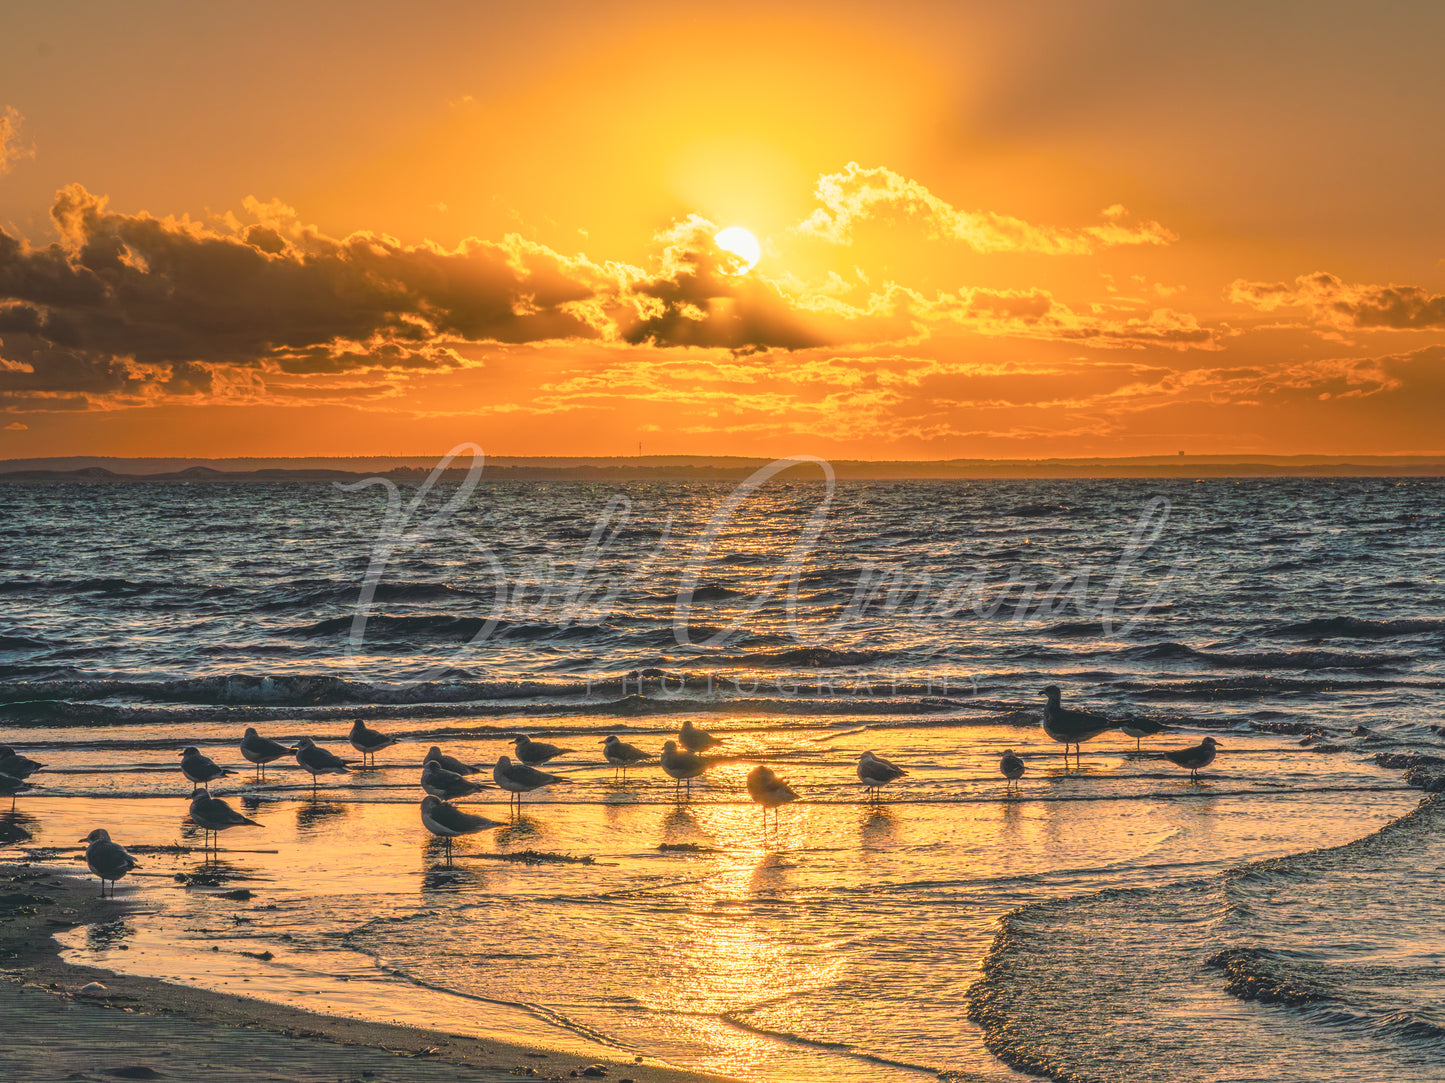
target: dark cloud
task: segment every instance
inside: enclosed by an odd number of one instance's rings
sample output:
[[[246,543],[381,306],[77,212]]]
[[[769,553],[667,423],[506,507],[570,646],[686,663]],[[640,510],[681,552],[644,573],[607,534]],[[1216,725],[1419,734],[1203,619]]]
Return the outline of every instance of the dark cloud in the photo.
[[[667,234],[659,272],[596,265],[511,236],[503,244],[470,239],[451,250],[433,244],[409,245],[365,231],[337,241],[298,223],[291,211],[277,204],[247,203],[255,222],[214,225],[109,211],[105,200],[76,185],[59,192],[51,213],[62,241],[38,248],[0,231],[0,354],[11,363],[0,369],[0,400],[37,393],[131,396],[208,393],[216,365],[301,375],[364,370],[430,370],[468,364],[453,346],[470,342],[518,343],[592,339],[656,345],[722,347],[741,352],[776,347],[794,349],[820,344],[780,294],[761,280],[722,273],[709,224],[692,218]]]
[[[1295,307],[1307,308],[1318,322],[1337,327],[1365,329],[1429,330],[1445,329],[1445,295],[1437,295],[1415,286],[1351,284],[1326,271],[1298,277],[1293,284],[1252,282],[1240,279],[1231,284],[1228,294],[1231,300],[1264,311]]]

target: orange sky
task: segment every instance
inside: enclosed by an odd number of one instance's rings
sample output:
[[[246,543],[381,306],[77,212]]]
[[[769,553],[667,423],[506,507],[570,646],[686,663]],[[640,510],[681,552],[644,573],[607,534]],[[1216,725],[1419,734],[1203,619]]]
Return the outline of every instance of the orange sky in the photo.
[[[183,456],[433,454],[470,439],[497,455],[808,453],[854,458],[1020,457],[1173,453],[1439,453],[1445,366],[1445,243],[1439,194],[1445,10],[1434,4],[1082,2],[708,5],[478,4],[16,5],[0,38],[0,457],[87,454]],[[751,272],[732,275],[710,238],[724,224],[751,229],[765,252]]]

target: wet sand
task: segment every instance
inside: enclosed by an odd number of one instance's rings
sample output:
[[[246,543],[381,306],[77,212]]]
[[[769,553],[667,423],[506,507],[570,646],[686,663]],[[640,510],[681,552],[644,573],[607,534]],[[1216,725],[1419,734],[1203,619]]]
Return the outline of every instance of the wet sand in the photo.
[[[249,999],[63,962],[52,934],[62,929],[115,919],[127,912],[125,901],[100,900],[96,882],[63,877],[34,866],[11,863],[0,866],[0,1078],[21,1083],[129,1079],[374,1083],[437,1083],[462,1079],[483,1083],[535,1079],[605,1078],[621,1083],[704,1083],[721,1078],[626,1061],[581,1060],[574,1055],[421,1029],[326,1016]],[[79,991],[93,981],[106,986],[103,994],[86,996]]]

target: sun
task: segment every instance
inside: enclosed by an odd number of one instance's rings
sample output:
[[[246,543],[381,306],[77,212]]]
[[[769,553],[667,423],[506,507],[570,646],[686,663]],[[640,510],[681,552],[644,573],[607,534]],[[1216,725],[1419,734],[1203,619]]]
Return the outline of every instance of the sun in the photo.
[[[757,263],[761,255],[761,246],[756,237],[748,230],[739,226],[729,226],[719,231],[713,238],[717,247],[732,258],[722,261],[720,268],[725,274],[738,275],[746,273]]]

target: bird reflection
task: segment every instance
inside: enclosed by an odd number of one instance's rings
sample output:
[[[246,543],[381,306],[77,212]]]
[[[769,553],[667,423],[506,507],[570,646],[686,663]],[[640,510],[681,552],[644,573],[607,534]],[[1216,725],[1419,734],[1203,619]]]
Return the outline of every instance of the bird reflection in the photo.
[[[211,887],[220,886],[237,879],[253,879],[246,870],[232,863],[220,860],[218,855],[213,861],[208,855],[200,865],[195,866],[186,876],[184,884],[188,887]]]
[[[527,843],[535,840],[543,834],[542,828],[538,821],[527,817],[523,817],[498,830],[494,836],[500,848],[509,848],[514,845]]]
[[[324,824],[327,820],[344,817],[349,813],[349,806],[341,803],[315,803],[299,805],[297,809],[297,831],[303,833],[311,831]]]
[[[421,887],[424,894],[456,892],[466,887],[480,886],[480,879],[475,870],[445,866],[439,866],[426,871],[422,878]]]
[[[871,850],[885,850],[893,848],[896,844],[897,835],[900,824],[897,816],[889,806],[875,804],[864,809],[860,825],[860,841],[863,848]]]
[[[797,866],[779,853],[767,853],[753,870],[749,882],[749,892],[754,895],[775,893],[784,889],[788,878],[787,874]]]
[[[38,822],[34,816],[23,812],[13,810],[0,816],[0,845],[11,845],[31,840],[33,832],[29,829],[37,826]]]
[[[264,803],[261,798],[253,794],[248,793],[241,795],[240,800],[243,808],[249,813],[255,812],[261,808]]]
[[[681,804],[670,809],[664,817],[662,823],[664,834],[664,842],[672,843],[694,841],[701,837],[705,837],[698,821],[689,808]]]
[[[86,927],[87,949],[94,952],[108,950],[119,946],[132,935],[134,930],[124,921],[114,921],[103,923],[93,924]]]

